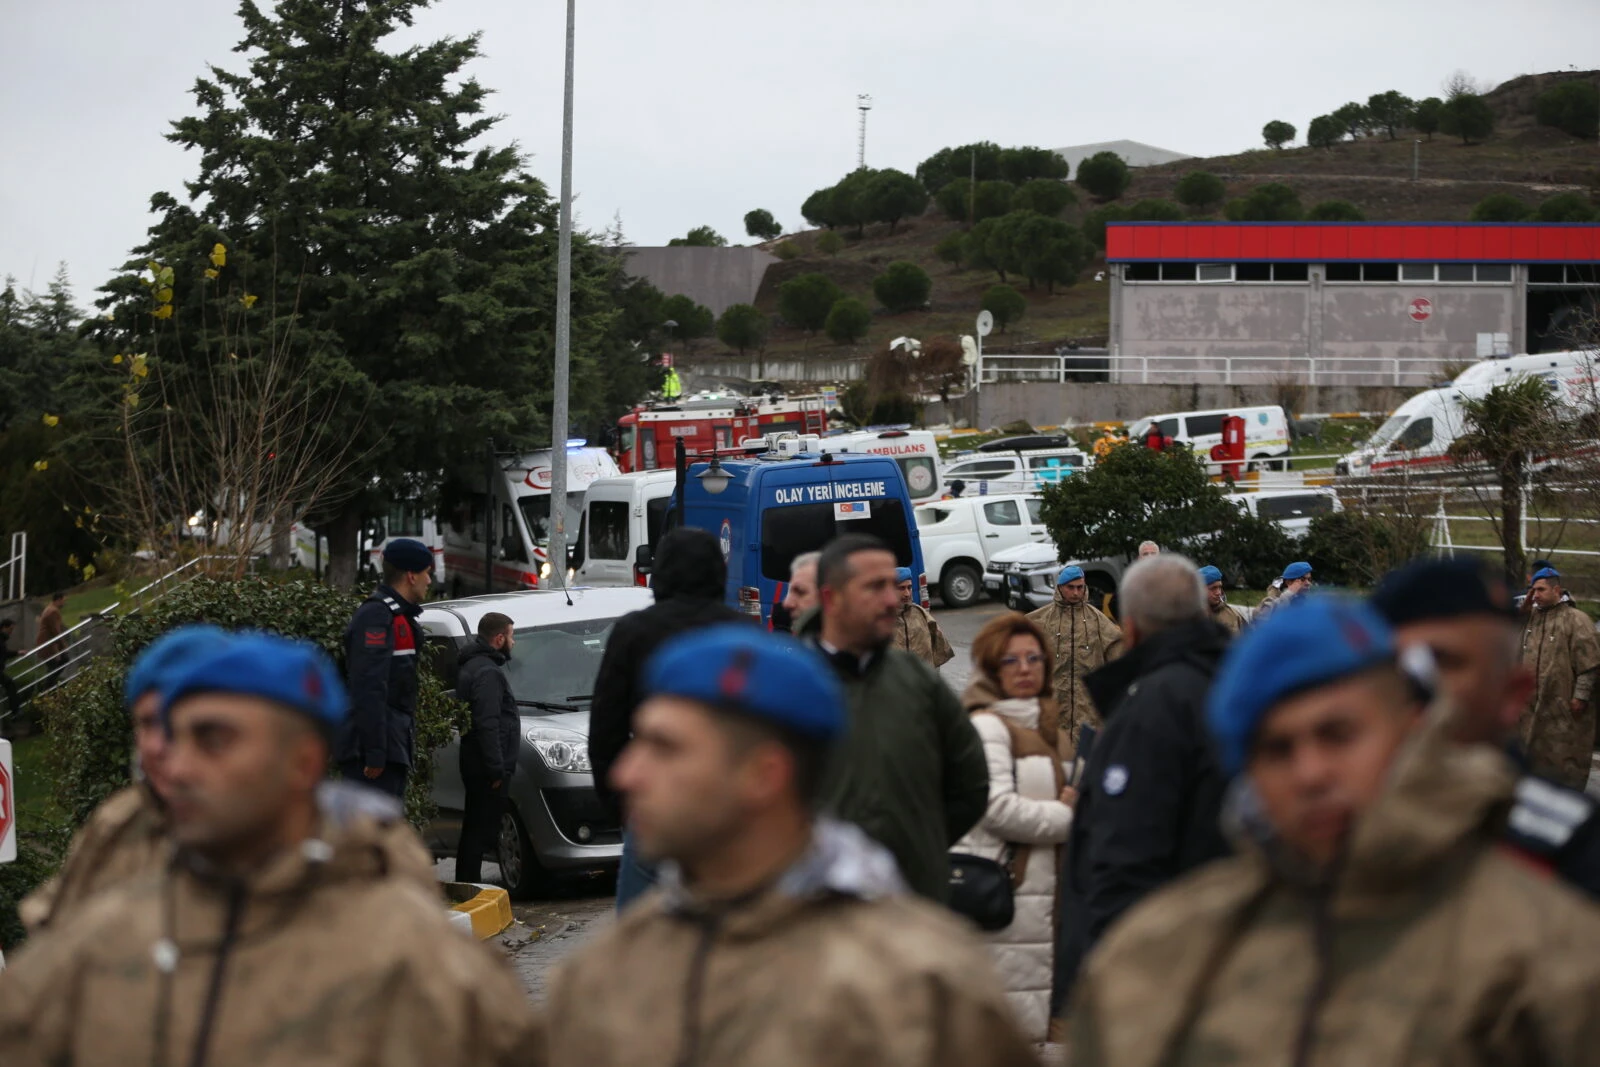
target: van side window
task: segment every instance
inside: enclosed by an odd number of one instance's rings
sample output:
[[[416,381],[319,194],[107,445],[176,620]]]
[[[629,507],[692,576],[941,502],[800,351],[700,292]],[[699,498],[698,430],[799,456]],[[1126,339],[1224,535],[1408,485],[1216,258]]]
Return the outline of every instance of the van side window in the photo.
[[[1433,420],[1430,416],[1413,420],[1391,447],[1391,450],[1414,450],[1428,447],[1433,441]]]
[[[1221,435],[1223,422],[1227,415],[1219,414],[1196,415],[1188,416],[1186,420],[1187,426],[1187,436],[1192,438],[1209,435]]]
[[[1013,474],[1016,468],[1015,461],[1007,459],[999,460],[975,460],[955,465],[947,470],[947,477],[975,477]]]
[[[592,559],[623,560],[628,559],[629,505],[622,501],[593,501],[588,508],[590,555]]]
[[[502,503],[500,529],[502,533],[501,547],[504,551],[504,559],[513,562],[528,562],[522,538],[516,534],[517,529],[515,520],[510,504]]]
[[[486,530],[486,516],[488,501],[486,494],[473,494],[470,500],[469,535],[471,540],[480,544],[488,542],[492,534],[492,530]]]
[[[1159,432],[1163,437],[1175,437],[1179,435],[1179,420],[1175,417],[1160,420],[1156,425]]]
[[[992,525],[1005,526],[1012,526],[1021,525],[1021,519],[1020,510],[1015,501],[999,501],[984,504],[983,508],[986,520]]]
[[[1028,520],[1030,524],[1037,525],[1043,525],[1042,510],[1042,501],[1037,498],[1028,498],[1026,502],[1028,513]]]
[[[1333,500],[1324,494],[1305,494],[1303,495],[1263,496],[1257,500],[1256,514],[1263,519],[1285,519],[1300,518],[1331,513],[1333,509]]]

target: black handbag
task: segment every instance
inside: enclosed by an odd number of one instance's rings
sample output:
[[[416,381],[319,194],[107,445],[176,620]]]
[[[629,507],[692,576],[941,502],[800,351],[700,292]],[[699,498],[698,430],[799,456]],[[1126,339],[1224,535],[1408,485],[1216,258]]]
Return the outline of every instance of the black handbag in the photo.
[[[1008,845],[1003,862],[979,856],[955,853],[950,854],[949,903],[953,910],[975,922],[983,931],[990,932],[1005,929],[1014,920],[1015,908],[1012,866],[1014,850]]]

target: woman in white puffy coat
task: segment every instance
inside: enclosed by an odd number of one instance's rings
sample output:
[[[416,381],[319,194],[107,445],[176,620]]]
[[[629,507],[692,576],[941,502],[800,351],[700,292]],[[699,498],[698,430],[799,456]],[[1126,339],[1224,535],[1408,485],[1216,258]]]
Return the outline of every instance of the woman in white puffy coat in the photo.
[[[963,698],[983,743],[990,776],[989,804],[983,818],[950,851],[1004,861],[1008,848],[1014,848],[1015,919],[1007,928],[986,935],[1020,1026],[1036,1041],[1047,1040],[1055,948],[1058,850],[1069,837],[1075,793],[1066,786],[1055,704],[1047,690],[1053,671],[1048,643],[1036,625],[1018,612],[995,617],[976,637],[971,649],[976,673]]]

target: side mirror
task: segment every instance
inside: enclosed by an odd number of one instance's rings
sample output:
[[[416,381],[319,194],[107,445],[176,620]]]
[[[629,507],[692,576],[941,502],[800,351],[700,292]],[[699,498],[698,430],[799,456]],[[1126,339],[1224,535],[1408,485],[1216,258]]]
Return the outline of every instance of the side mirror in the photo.
[[[649,575],[652,569],[653,561],[653,549],[647,545],[641,545],[636,550],[634,562],[634,569],[640,575]]]

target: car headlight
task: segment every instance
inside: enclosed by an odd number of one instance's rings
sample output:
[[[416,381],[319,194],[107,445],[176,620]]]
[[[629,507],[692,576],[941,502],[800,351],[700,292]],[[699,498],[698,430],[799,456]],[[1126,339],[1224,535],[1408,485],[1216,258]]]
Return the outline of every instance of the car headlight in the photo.
[[[582,735],[575,732],[544,726],[535,726],[525,729],[524,738],[535,750],[546,765],[552,770],[569,773],[590,773],[592,769],[587,739]]]

